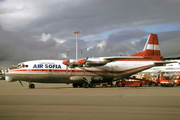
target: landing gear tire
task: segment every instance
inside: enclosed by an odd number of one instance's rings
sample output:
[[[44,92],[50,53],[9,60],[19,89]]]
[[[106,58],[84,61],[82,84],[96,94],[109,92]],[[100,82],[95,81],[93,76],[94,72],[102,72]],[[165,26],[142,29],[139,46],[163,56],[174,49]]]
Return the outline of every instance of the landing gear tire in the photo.
[[[29,88],[32,89],[36,88],[35,87],[35,85],[33,84],[29,84]]]
[[[122,87],[125,87],[125,84],[122,84]]]
[[[78,87],[78,84],[77,83],[73,83],[73,87],[76,88]]]
[[[90,83],[90,88],[95,88],[96,87],[95,83]]]
[[[80,83],[79,86],[81,89],[83,87],[82,83]]]
[[[83,88],[88,88],[89,87],[88,83],[85,82],[82,84]]]

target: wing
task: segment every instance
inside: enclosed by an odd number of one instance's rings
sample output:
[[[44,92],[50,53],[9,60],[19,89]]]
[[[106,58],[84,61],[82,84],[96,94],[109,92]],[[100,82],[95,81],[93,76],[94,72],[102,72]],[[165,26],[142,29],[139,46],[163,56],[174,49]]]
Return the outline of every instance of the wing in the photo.
[[[132,56],[112,56],[110,57],[103,57],[104,60],[112,61],[116,61],[126,59],[142,59],[146,57],[142,57]]]
[[[82,59],[77,62],[82,65],[85,64],[86,67],[99,66],[101,66],[113,61],[116,61],[126,59],[142,59],[146,57],[142,57],[130,56],[112,56],[110,57],[105,57],[91,58],[87,57],[86,59]]]

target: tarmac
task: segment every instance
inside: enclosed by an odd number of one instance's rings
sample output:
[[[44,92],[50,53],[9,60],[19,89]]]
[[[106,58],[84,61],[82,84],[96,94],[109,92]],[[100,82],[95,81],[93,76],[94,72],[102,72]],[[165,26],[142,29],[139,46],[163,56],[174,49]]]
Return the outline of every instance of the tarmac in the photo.
[[[35,83],[36,87],[35,89],[28,89],[28,82],[23,82],[24,86],[23,88],[19,82],[14,82],[10,83],[0,79],[0,120],[121,120],[119,119],[126,120],[176,120],[180,120],[180,86],[170,87],[153,86],[151,87],[146,86],[144,87],[108,87],[86,88],[73,88],[72,85],[60,84],[47,84]]]

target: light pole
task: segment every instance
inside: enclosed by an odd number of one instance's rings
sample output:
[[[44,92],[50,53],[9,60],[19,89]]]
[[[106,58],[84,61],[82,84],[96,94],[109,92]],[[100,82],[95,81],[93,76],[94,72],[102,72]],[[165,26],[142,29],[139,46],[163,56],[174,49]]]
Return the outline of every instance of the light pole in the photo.
[[[76,34],[76,60],[78,60],[78,34],[82,33],[79,31],[74,31],[73,34]]]

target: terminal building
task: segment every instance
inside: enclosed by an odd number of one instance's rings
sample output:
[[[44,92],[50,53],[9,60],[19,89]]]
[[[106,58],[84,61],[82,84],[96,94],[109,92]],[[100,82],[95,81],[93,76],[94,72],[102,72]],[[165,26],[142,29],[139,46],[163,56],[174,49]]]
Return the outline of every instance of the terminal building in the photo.
[[[139,74],[144,74],[157,75],[161,73],[162,72],[166,74],[171,74],[172,75],[176,74],[180,74],[180,57],[168,57],[164,58],[166,60],[164,61],[171,62],[175,61],[178,63],[172,63],[164,65],[166,66],[153,67],[144,71],[143,71]]]

